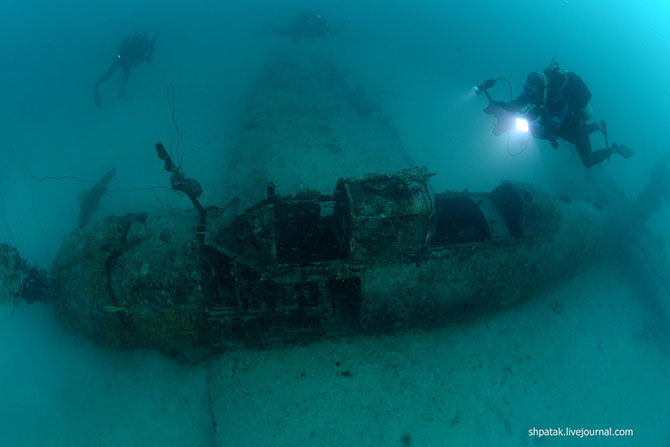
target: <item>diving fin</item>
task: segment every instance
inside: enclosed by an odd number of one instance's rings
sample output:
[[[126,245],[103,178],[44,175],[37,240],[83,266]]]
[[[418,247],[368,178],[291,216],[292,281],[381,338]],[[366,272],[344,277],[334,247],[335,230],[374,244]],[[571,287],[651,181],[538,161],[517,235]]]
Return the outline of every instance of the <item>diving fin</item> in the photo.
[[[635,153],[635,151],[633,150],[628,146],[624,144],[616,145],[618,144],[614,142],[612,146],[613,151],[617,153],[623,157],[624,158],[628,158],[632,157]]]

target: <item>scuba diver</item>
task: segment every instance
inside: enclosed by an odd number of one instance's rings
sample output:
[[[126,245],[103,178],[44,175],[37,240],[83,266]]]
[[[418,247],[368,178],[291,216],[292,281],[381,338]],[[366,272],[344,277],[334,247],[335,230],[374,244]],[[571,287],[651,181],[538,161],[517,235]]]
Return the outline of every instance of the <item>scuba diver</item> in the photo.
[[[493,101],[486,90],[495,84],[495,80],[489,80],[474,88],[477,93],[484,91],[491,102],[483,112],[496,116],[499,120],[492,133],[498,135],[508,130],[507,125],[514,114],[520,114],[528,120],[528,132],[534,137],[548,140],[555,150],[558,146],[558,137],[574,145],[584,166],[591,167],[600,163],[615,153],[629,159],[635,152],[626,145],[613,143],[609,146],[606,122],[592,123],[586,122],[592,117],[592,110],[589,104],[591,93],[582,79],[574,73],[563,71],[553,59],[551,64],[540,73],[532,72],[527,77],[522,94],[509,102]],[[594,151],[591,146],[590,134],[599,130],[604,136],[606,148]]]
[[[310,42],[317,38],[327,39],[331,35],[342,31],[352,18],[347,18],[339,27],[331,27],[327,21],[318,11],[310,10],[306,10],[297,14],[289,23],[285,28],[278,28],[270,24],[265,27],[273,31],[278,37],[288,37],[295,41],[296,40],[304,39]]]
[[[95,96],[94,101],[96,108],[101,105],[100,85],[107,80],[119,69],[123,69],[123,76],[121,84],[119,97],[124,97],[126,84],[129,77],[132,67],[139,65],[143,62],[151,62],[154,50],[155,43],[159,35],[159,31],[152,39],[145,32],[136,31],[133,35],[129,36],[122,40],[116,57],[105,72],[97,81],[95,85]]]

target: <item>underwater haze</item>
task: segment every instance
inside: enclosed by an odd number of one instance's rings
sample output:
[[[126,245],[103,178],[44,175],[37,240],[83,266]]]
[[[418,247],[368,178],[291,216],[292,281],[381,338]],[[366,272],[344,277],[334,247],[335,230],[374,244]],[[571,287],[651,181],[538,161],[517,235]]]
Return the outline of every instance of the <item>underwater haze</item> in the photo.
[[[209,1],[4,1],[0,5],[0,180],[0,242],[14,246],[31,265],[50,270],[65,237],[79,227],[85,194],[114,167],[108,191],[89,206],[91,222],[112,215],[190,207],[187,197],[170,190],[170,179],[153,146],[161,140],[187,175],[202,183],[202,205],[224,207],[239,196],[245,181],[266,187],[251,176],[268,167],[279,189],[320,188],[319,178],[334,186],[337,178],[367,173],[380,167],[428,166],[433,191],[491,191],[503,181],[528,182],[566,200],[597,201],[595,185],[634,202],[670,148],[670,3],[661,0],[419,1]],[[567,440],[528,434],[530,430],[553,427],[633,429],[625,440],[596,436],[566,442],[588,445],[670,445],[670,295],[656,280],[669,276],[667,258],[600,263],[548,289],[522,305],[446,328],[370,336],[269,350],[225,352],[203,365],[183,364],[159,352],[108,349],[61,325],[48,304],[0,303],[0,445],[5,446],[186,446],[328,446],[556,445]],[[555,150],[547,140],[493,134],[486,96],[474,94],[472,87],[490,78],[506,78],[489,90],[494,99],[506,101],[519,94],[529,72],[545,69],[553,59],[585,81],[592,94],[593,121],[607,120],[609,141],[629,145],[636,153],[629,159],[616,154],[592,168],[584,167],[573,145],[563,140]],[[289,108],[278,105],[279,96],[261,96],[263,73],[300,73],[304,60],[325,60],[339,84],[330,91],[315,93],[298,82]],[[116,60],[121,41],[139,30],[156,39],[152,57],[131,67],[122,96],[123,67],[103,75]],[[296,38],[276,32],[305,10],[317,10],[337,31],[323,38]],[[666,194],[640,229],[666,257],[670,246],[670,206]],[[344,95],[358,113],[325,116],[321,133],[305,134],[318,107],[299,96],[306,91],[313,100]],[[314,176],[290,167],[328,131],[351,143],[315,161]],[[261,121],[279,109],[289,111],[283,119],[294,123],[296,135],[258,134],[279,124]],[[285,148],[291,159],[276,156],[284,141],[308,141],[304,147]],[[592,134],[593,150],[606,147],[601,134]],[[346,154],[343,171],[333,158]],[[360,158],[346,150],[360,147]],[[258,146],[245,155],[246,143]]]

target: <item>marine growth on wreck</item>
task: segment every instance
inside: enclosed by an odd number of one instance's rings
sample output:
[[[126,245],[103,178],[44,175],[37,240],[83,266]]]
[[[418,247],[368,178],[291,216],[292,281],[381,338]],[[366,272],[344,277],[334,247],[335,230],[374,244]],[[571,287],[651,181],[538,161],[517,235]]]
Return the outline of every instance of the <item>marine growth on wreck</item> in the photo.
[[[48,274],[28,265],[13,246],[0,244],[0,302],[42,299],[51,303],[65,325],[108,346],[153,348],[194,362],[222,349],[272,346],[359,333],[370,333],[447,324],[524,301],[604,258],[625,239],[640,251],[650,248],[644,231],[631,232],[668,197],[667,157],[652,174],[649,185],[634,203],[624,200],[589,202],[548,195],[532,184],[505,181],[489,192],[436,192],[431,189],[429,169],[413,165],[387,118],[331,64],[319,59],[284,59],[274,55],[265,63],[249,97],[224,179],[231,203],[200,205],[201,185],[171,159],[162,144],[157,143],[157,170],[162,162],[173,189],[185,193],[193,206],[182,208],[110,216],[88,222],[91,212],[65,239]],[[98,202],[116,171],[112,169],[90,192]],[[667,272],[654,272],[660,284],[668,290]]]

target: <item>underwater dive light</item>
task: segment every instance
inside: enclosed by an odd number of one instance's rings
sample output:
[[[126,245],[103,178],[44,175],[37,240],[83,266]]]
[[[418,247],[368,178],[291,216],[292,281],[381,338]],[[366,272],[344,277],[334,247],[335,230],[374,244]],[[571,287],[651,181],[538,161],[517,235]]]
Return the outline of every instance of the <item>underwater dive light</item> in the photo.
[[[474,92],[478,95],[482,93],[482,92],[486,92],[487,90],[495,85],[496,82],[497,81],[491,78],[482,83],[477,85],[473,87]]]
[[[517,116],[515,120],[515,129],[520,132],[523,133],[528,133],[529,131],[529,124],[527,119],[519,116]]]

